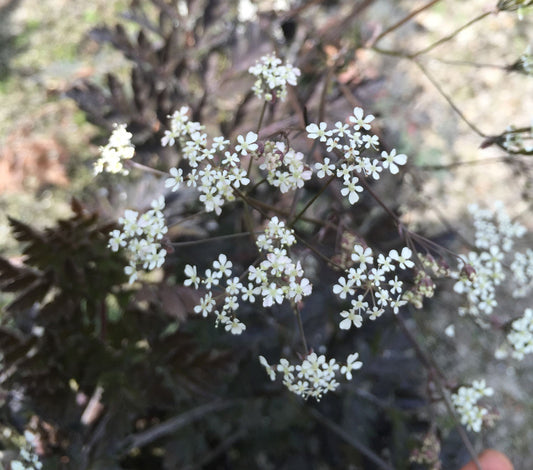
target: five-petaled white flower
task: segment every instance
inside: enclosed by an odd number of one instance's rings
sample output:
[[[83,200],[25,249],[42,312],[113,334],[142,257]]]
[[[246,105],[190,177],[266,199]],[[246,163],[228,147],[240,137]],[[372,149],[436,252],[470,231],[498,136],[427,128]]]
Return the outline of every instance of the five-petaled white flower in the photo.
[[[259,146],[255,142],[257,141],[258,135],[253,132],[248,132],[245,138],[241,135],[237,136],[238,145],[234,148],[243,155],[248,155],[248,152],[253,152],[257,150]]]
[[[312,123],[307,126],[306,130],[308,134],[308,138],[315,139],[319,138],[323,142],[327,141],[327,137],[331,136],[331,131],[327,130],[327,122],[320,122],[319,125]]]
[[[359,107],[355,107],[353,110],[353,116],[348,117],[353,126],[354,130],[358,131],[361,127],[365,130],[369,130],[371,127],[369,123],[375,119],[373,115],[367,115],[365,118],[363,109]]]
[[[387,169],[388,168],[391,174],[397,174],[399,171],[398,165],[402,166],[406,164],[407,160],[407,156],[403,154],[396,154],[396,149],[392,149],[390,153],[384,151],[380,154],[383,159],[383,163],[382,161],[383,168]]]

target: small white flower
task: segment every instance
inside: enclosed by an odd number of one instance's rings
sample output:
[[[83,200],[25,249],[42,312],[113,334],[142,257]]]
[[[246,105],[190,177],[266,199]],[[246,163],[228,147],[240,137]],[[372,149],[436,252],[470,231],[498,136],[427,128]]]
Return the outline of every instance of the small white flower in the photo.
[[[358,131],[361,127],[365,130],[369,130],[371,128],[370,123],[375,119],[373,115],[367,115],[365,118],[363,109],[359,107],[355,107],[353,110],[353,116],[350,116],[349,120],[353,125],[354,130]]]
[[[405,270],[405,269],[414,267],[414,262],[410,260],[412,255],[412,251],[408,247],[404,247],[401,252],[401,254],[398,254],[397,250],[391,250],[389,253],[389,257],[397,262],[401,270]]]
[[[233,265],[231,261],[226,258],[228,257],[224,254],[220,254],[217,260],[214,261],[212,265],[214,270],[218,271],[220,277],[224,276],[225,277],[229,277],[232,272],[231,270]]]
[[[235,318],[226,323],[225,328],[225,330],[230,332],[235,335],[240,335],[246,328],[246,326],[235,317]]]
[[[383,163],[382,161],[383,168],[387,169],[388,168],[391,174],[396,174],[400,171],[397,165],[401,166],[406,164],[407,160],[407,156],[403,154],[396,154],[396,149],[392,149],[390,153],[384,151],[380,154],[383,159]]]
[[[356,313],[354,309],[350,309],[349,311],[343,311],[339,314],[345,319],[340,322],[339,327],[346,330],[350,329],[353,323],[356,328],[360,328],[362,326],[363,318],[362,316]]]
[[[273,367],[269,365],[265,357],[260,355],[259,358],[260,363],[264,366],[268,375],[272,382],[273,381],[274,381],[276,377],[276,375],[275,371]]]
[[[196,290],[199,287],[200,279],[197,274],[197,268],[196,266],[192,266],[187,264],[184,271],[187,277],[187,278],[184,282],[184,286],[189,286],[193,285]]]
[[[212,296],[212,292],[208,292],[200,301],[200,304],[194,307],[194,312],[198,314],[202,314],[203,317],[207,317],[209,313],[211,313],[216,303]]]
[[[258,135],[253,132],[248,132],[245,138],[241,135],[237,136],[238,145],[234,148],[243,155],[248,155],[248,152],[253,152],[257,150],[259,146],[255,142],[257,141]]]
[[[362,268],[366,267],[367,264],[372,266],[373,262],[372,249],[369,247],[364,247],[360,245],[354,245],[353,250],[351,257],[352,261],[359,263]]]
[[[360,369],[363,365],[362,362],[357,360],[359,356],[358,353],[352,353],[347,358],[346,365],[342,366],[340,372],[345,376],[347,380],[351,380],[352,376],[351,371]]]
[[[175,168],[171,168],[169,171],[171,177],[166,179],[165,182],[165,187],[170,188],[173,192],[177,190],[182,182],[184,181],[183,176],[183,170],[181,169]]]
[[[323,178],[326,176],[330,176],[334,174],[335,166],[333,163],[330,163],[330,159],[327,157],[325,157],[323,163],[315,163],[315,170],[316,168],[318,178]]]
[[[363,191],[363,186],[357,185],[358,179],[357,177],[353,177],[350,179],[344,179],[344,186],[341,190],[341,194],[344,196],[348,196],[349,203],[353,205],[359,200],[359,195],[358,193]]]
[[[309,124],[306,128],[308,134],[308,138],[313,139],[313,140],[319,138],[320,142],[325,142],[330,135],[331,137],[331,131],[326,130],[327,128],[327,122],[320,122],[318,125],[314,123]]]
[[[356,292],[353,288],[353,284],[351,281],[347,281],[344,277],[340,277],[338,280],[338,284],[333,285],[333,292],[339,296],[339,298],[344,299],[346,298],[347,294],[352,295]]]

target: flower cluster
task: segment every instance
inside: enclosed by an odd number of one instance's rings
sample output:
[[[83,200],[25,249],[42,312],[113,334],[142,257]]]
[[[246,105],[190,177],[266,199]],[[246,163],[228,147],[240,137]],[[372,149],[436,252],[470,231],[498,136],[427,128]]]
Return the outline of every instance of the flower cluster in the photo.
[[[263,298],[263,307],[269,307],[275,303],[280,304],[286,299],[297,304],[304,297],[310,295],[312,291],[310,280],[303,276],[304,272],[299,261],[294,262],[289,255],[287,249],[296,242],[292,229],[285,228],[285,223],[274,216],[268,223],[264,233],[257,237],[256,243],[259,249],[264,253],[266,258],[256,267],[250,266],[248,273],[249,282],[256,283]]]
[[[336,362],[334,358],[327,360],[325,355],[318,355],[313,352],[306,356],[300,364],[293,365],[286,358],[281,358],[277,365],[269,365],[267,361],[263,356],[259,356],[260,363],[265,367],[267,373],[273,382],[276,378],[276,372],[283,374],[283,384],[292,392],[306,399],[310,397],[320,400],[323,394],[338,388],[339,384],[336,379],[339,373],[348,380],[352,380],[352,371],[362,368],[362,362],[358,360],[358,353],[354,353],[349,355],[346,360],[346,364],[342,365]]]
[[[460,272],[452,272],[451,276],[458,279],[454,286],[455,292],[466,295],[467,305],[459,309],[459,315],[471,314],[476,316],[482,313],[490,315],[497,305],[496,294],[496,288],[506,277],[503,267],[504,257],[513,247],[515,239],[524,235],[526,229],[518,223],[513,223],[505,211],[501,203],[496,203],[495,208],[495,213],[489,210],[481,209],[476,205],[469,206],[469,211],[474,216],[475,238],[475,245],[478,250],[469,252],[466,256],[466,261],[459,264]],[[520,273],[524,265],[520,256],[514,265],[516,272]],[[527,278],[522,285],[522,293],[526,290]],[[527,277],[527,262],[525,271]]]
[[[212,263],[212,268],[205,271],[204,277],[199,277],[196,266],[186,264],[185,271],[187,278],[184,285],[189,286],[194,286],[197,290],[201,284],[208,290],[201,299],[199,304],[194,307],[194,313],[207,317],[210,315],[214,316],[216,320],[215,324],[218,328],[219,324],[224,325],[225,330],[233,334],[240,335],[246,328],[245,324],[240,321],[236,316],[236,312],[239,307],[239,298],[254,303],[257,292],[251,285],[244,286],[238,277],[233,276],[232,268],[233,264],[224,254],[220,254],[217,260]],[[213,291],[216,287],[221,290],[214,298]]]
[[[514,252],[513,259],[510,265],[510,269],[513,277],[513,297],[518,298],[523,298],[533,290],[533,249],[529,248],[523,253],[518,251]]]
[[[235,200],[234,190],[247,185],[250,181],[245,170],[241,168],[241,158],[248,156],[258,148],[256,142],[258,135],[250,131],[246,136],[238,136],[234,152],[227,150],[230,141],[221,136],[215,137],[209,146],[207,134],[203,132],[204,128],[200,123],[188,120],[189,107],[184,106],[170,117],[170,130],[166,130],[161,142],[163,146],[174,145],[177,141],[180,147],[183,159],[187,161],[191,170],[185,178],[182,168],[170,168],[170,177],[165,180],[165,186],[173,191],[177,190],[186,178],[188,186],[197,188],[200,193],[199,199],[204,205],[207,212],[214,212],[219,215],[224,204]]]
[[[297,82],[297,78],[301,73],[299,69],[287,63],[283,65],[281,59],[273,55],[267,55],[262,57],[255,65],[249,68],[249,73],[257,77],[252,89],[255,94],[258,98],[263,99],[268,102],[273,100],[275,97],[284,100],[287,94],[287,84],[295,86]]]
[[[142,269],[150,271],[163,265],[167,251],[161,245],[161,241],[168,230],[165,221],[162,211],[165,205],[164,196],[160,197],[151,203],[151,209],[141,215],[136,211],[126,210],[123,217],[119,218],[119,223],[123,226],[121,230],[116,229],[111,232],[108,246],[115,252],[122,248],[126,249],[129,259],[129,265],[125,267],[125,272],[129,277],[130,285],[138,278],[138,266],[142,266]]]
[[[33,448],[35,440],[35,435],[29,431],[25,431],[24,435],[26,442],[25,447],[21,448],[19,454],[20,459],[14,460],[10,462],[11,470],[41,470],[43,466]]]
[[[430,432],[424,436],[424,437],[420,447],[413,450],[410,456],[409,461],[414,463],[423,464],[430,470],[441,470],[442,468],[440,457],[441,449],[441,445],[437,436],[434,432]]]
[[[359,329],[362,325],[365,314],[372,321],[384,314],[386,308],[391,308],[394,313],[398,313],[400,307],[408,302],[402,298],[403,288],[403,283],[395,273],[396,269],[403,270],[414,267],[414,263],[411,259],[412,253],[408,247],[404,247],[400,253],[396,250],[391,250],[388,255],[380,254],[375,258],[371,248],[355,243],[351,256],[354,266],[348,268],[333,287],[333,291],[340,299],[345,300],[350,295],[351,308],[340,313],[341,317],[340,328],[347,330],[354,326]],[[356,296],[356,290],[363,293]],[[371,298],[370,303],[367,298]]]
[[[316,162],[315,168],[318,178],[335,175],[344,182],[340,193],[347,198],[350,204],[355,204],[359,199],[359,193],[363,192],[363,187],[359,184],[359,177],[370,177],[375,180],[380,179],[380,174],[385,168],[393,174],[399,173],[399,166],[405,165],[407,161],[406,155],[400,154],[394,149],[390,152],[382,151],[379,158],[371,157],[362,155],[367,149],[378,150],[380,144],[378,136],[369,133],[374,116],[370,115],[365,116],[362,108],[356,107],[353,111],[353,115],[349,117],[350,125],[339,122],[335,123],[335,128],[328,129],[327,122],[311,123],[306,128],[309,139],[317,139],[325,144],[328,152],[333,152],[343,157],[332,163],[329,157],[325,157],[322,162]]]
[[[201,284],[208,290],[193,311],[205,317],[212,313],[216,318],[216,325],[224,323],[226,331],[239,335],[245,329],[245,325],[236,317],[236,312],[239,307],[239,300],[255,303],[257,297],[262,297],[262,306],[267,307],[282,303],[286,299],[298,304],[302,298],[311,294],[312,286],[309,280],[303,276],[304,272],[299,261],[295,262],[288,256],[287,250],[296,240],[292,230],[286,228],[284,222],[275,217],[269,221],[264,233],[258,236],[256,242],[258,248],[266,255],[258,267],[249,266],[247,272],[248,281],[245,286],[241,281],[244,276],[234,278],[232,270],[233,263],[227,259],[226,255],[222,254],[212,263],[212,269],[207,269],[203,277],[198,277],[197,266],[187,265],[185,271],[187,278],[185,285],[198,289]],[[212,289],[220,289],[214,298]],[[221,308],[216,309],[221,304]]]
[[[511,326],[512,330],[508,333],[507,338],[513,349],[512,356],[518,360],[522,360],[526,354],[533,353],[533,308],[527,308],[522,317],[512,322]]]
[[[290,148],[287,148],[284,142],[277,142],[267,141],[264,146],[263,156],[264,160],[258,167],[267,172],[267,181],[273,186],[279,188],[280,192],[287,193],[288,191],[303,187],[306,181],[311,179],[312,171],[303,161],[304,156],[301,152],[297,152]]]
[[[453,404],[460,416],[462,424],[466,426],[466,428],[475,432],[480,432],[484,419],[489,414],[487,409],[478,405],[478,401],[484,397],[492,396],[494,392],[492,388],[486,386],[485,380],[474,381],[470,387],[463,386],[458,389],[457,393],[451,396]]]
[[[131,142],[132,134],[126,130],[126,124],[115,124],[115,127],[106,146],[100,148],[100,157],[94,165],[94,173],[95,175],[105,171],[111,173],[115,173],[128,174],[128,170],[124,169],[122,161],[131,159],[134,155],[135,149]]]

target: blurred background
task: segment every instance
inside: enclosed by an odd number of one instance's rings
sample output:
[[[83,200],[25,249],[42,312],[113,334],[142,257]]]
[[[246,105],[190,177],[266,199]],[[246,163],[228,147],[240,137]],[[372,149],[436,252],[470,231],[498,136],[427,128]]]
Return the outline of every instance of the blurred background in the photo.
[[[533,126],[533,58],[525,68],[520,58],[533,43],[532,9],[498,11],[497,1],[334,0],[298,2],[118,0],[0,0],[0,254],[14,263],[22,261],[19,243],[12,233],[8,215],[39,230],[71,216],[72,196],[107,222],[113,222],[127,206],[141,210],[163,187],[154,177],[132,175],[126,178],[94,177],[92,167],[115,122],[126,122],[134,137],[139,161],[164,169],[172,165],[177,156],[158,147],[168,114],[186,103],[209,130],[233,136],[255,126],[258,106],[247,93],[252,84],[246,70],[263,54],[275,50],[302,70],[302,84],[283,109],[293,118],[304,104],[312,122],[321,111],[327,122],[343,119],[357,105],[376,116],[383,144],[408,155],[410,163],[400,185],[383,190],[383,200],[395,206],[408,226],[456,250],[464,249],[461,237],[472,240],[473,229],[465,209],[472,201],[489,208],[500,199],[510,215],[530,230],[516,249],[532,247],[533,151],[508,153],[497,138],[510,126],[525,128]],[[204,425],[193,424],[201,439],[193,444],[182,429],[177,435],[183,447],[171,454],[166,443],[146,451],[132,445],[119,463],[105,460],[114,451],[93,451],[102,458],[75,463],[64,448],[92,445],[114,428],[104,426],[88,437],[81,431],[65,445],[49,431],[47,452],[57,458],[47,468],[266,468],[377,468],[347,444],[331,443],[340,437],[320,418],[309,418],[296,399],[268,389],[247,391],[260,400],[243,428],[223,414]],[[448,285],[412,317],[422,340],[445,372],[457,382],[484,377],[495,390],[495,407],[500,417],[491,431],[472,437],[479,449],[490,445],[508,453],[518,469],[532,463],[533,415],[531,361],[493,360],[494,346],[501,338],[456,315],[459,303]],[[408,468],[408,451],[429,421],[423,389],[423,371],[400,385],[385,358],[402,350],[406,362],[397,370],[412,367],[413,354],[402,340],[392,333],[379,341],[391,341],[391,349],[376,346],[379,353],[361,387],[350,385],[320,407],[321,416],[333,417],[395,468]],[[155,402],[120,424],[126,440],[133,421],[137,433],[168,418],[169,410],[159,410]],[[468,459],[454,430],[442,435],[444,468],[454,468]],[[517,300],[503,289],[499,307],[503,319],[523,313],[532,298]],[[222,360],[224,354],[236,357],[225,345],[217,358],[205,358],[204,372],[221,361],[230,368],[231,386],[219,393],[221,399],[230,399],[239,381],[237,371]],[[250,356],[261,352],[259,339],[242,360],[247,381],[265,380]],[[277,432],[265,431],[250,444],[244,437],[256,419]],[[68,435],[73,423],[50,416],[42,422]],[[384,235],[375,228],[382,222],[367,208],[368,234]],[[0,420],[6,430],[29,419],[29,413]],[[376,42],[382,33],[417,9],[432,4]],[[179,397],[174,404],[181,411],[192,408],[190,398]],[[25,394],[24,387],[3,390],[5,409],[15,391]],[[444,328],[457,322],[455,339],[445,337]],[[355,400],[369,400],[379,411],[368,411]],[[13,300],[12,293],[0,293],[0,307]],[[91,397],[100,378],[94,379],[84,392]],[[193,328],[188,334],[208,335],[210,331]],[[291,461],[288,456],[296,449],[304,449]],[[449,40],[422,51],[448,35]],[[285,462],[276,461],[275,454],[286,455]],[[201,335],[202,348],[211,343]]]

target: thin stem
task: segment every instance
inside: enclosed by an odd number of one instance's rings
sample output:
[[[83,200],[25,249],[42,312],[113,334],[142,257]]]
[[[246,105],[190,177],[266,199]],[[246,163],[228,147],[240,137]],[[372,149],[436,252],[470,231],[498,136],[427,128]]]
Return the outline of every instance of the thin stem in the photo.
[[[263,121],[265,113],[268,103],[267,101],[264,101],[261,111],[260,117],[259,120],[256,131],[256,134],[259,134]],[[247,177],[251,176],[250,175],[253,162],[253,155],[249,154],[249,161],[247,171]]]
[[[391,217],[395,222],[398,227],[403,226],[399,218],[377,195],[371,188],[364,178],[360,178],[359,181],[365,188],[365,189],[374,199]]]
[[[139,163],[132,160],[126,160],[124,163],[125,166],[138,169],[140,170],[160,176],[169,176],[168,172],[161,171]]]
[[[414,59],[415,58],[430,51],[444,43],[452,39],[462,31],[470,26],[483,19],[487,16],[493,13],[492,11],[488,11],[474,18],[447,36],[444,37],[432,44],[426,47],[415,53],[410,55],[410,58]]]
[[[372,45],[374,45],[384,37],[401,26],[406,23],[421,12],[429,8],[442,0],[433,0],[428,3],[424,5],[419,8],[414,10],[409,14],[396,23],[391,26],[384,31],[380,34],[373,40]]]
[[[309,352],[309,351],[307,343],[303,326],[303,324],[300,312],[298,307],[293,302],[292,307],[294,312],[297,320],[298,327],[300,334],[304,351],[306,357]]]
[[[463,166],[471,166],[475,165],[484,164],[505,162],[513,159],[508,156],[499,156],[501,157],[496,157],[478,160],[472,160],[453,162],[448,164],[434,165],[423,165],[417,166],[417,169],[432,171],[447,170],[458,167]]]
[[[289,211],[283,210],[271,205],[250,197],[246,195],[237,189],[234,188],[234,190],[243,200],[247,201],[249,205],[260,212],[266,216],[265,212],[268,211],[274,212],[275,214],[280,215],[285,217],[289,217],[290,215]],[[338,229],[335,225],[330,222],[310,217],[301,216],[300,219],[320,226],[326,226],[334,229]]]
[[[288,224],[289,228],[293,228],[295,224],[312,204],[314,203],[327,188],[335,178],[335,175],[332,175],[328,180],[322,187],[319,192],[314,195],[306,204],[302,210],[296,215],[292,221]]]
[[[207,415],[235,406],[243,402],[236,400],[229,401],[218,401],[202,405],[177,416],[169,419],[143,431],[129,436],[118,443],[119,455],[125,455],[133,449],[137,447],[141,447],[150,443],[164,436],[175,433],[179,429],[202,418]]]
[[[452,417],[459,434],[467,450],[476,466],[477,470],[482,470],[473,446],[469,438],[461,424],[448,394],[447,388],[444,382],[445,377],[443,373],[430,356],[426,354],[417,340],[407,327],[401,315],[397,313],[394,317],[405,335],[412,344],[419,359],[430,374],[438,388],[443,398],[448,412]]]
[[[502,70],[509,71],[509,66],[498,65],[496,64],[491,64],[477,63],[466,61],[456,60],[452,60],[436,58],[432,57],[431,59],[442,63],[450,65],[469,66],[476,68],[490,68]]]
[[[244,209],[244,219],[245,225],[248,230],[248,232],[254,245],[256,244],[256,240],[255,233],[253,229],[253,224],[250,212],[250,208],[248,202],[244,200],[243,199]]]
[[[446,94],[442,88],[438,83],[427,71],[418,60],[413,60],[413,61],[434,86],[437,90],[445,99],[452,108],[467,125],[477,134],[482,137],[487,137],[485,133],[484,133],[471,122],[467,118],[455,104],[451,98]]]
[[[310,415],[320,423],[326,427],[340,438],[366,457],[368,460],[372,461],[376,468],[383,470],[395,470],[370,449],[349,434],[337,424],[331,420],[314,408],[308,407],[307,409]]]
[[[235,238],[246,237],[250,235],[250,232],[239,232],[241,233],[230,234],[212,237],[197,240],[181,242],[175,242],[170,244],[175,247],[179,247],[190,246],[199,244],[208,243],[215,241],[231,239]],[[258,231],[254,234],[259,234],[264,232]]]
[[[256,133],[259,134],[261,128],[268,103],[266,100],[263,104],[259,120],[257,127]]]
[[[317,256],[323,260],[327,263],[339,270],[343,270],[345,269],[341,266],[335,263],[330,259],[328,257],[321,253],[314,247],[300,236],[296,234],[295,233],[295,237],[303,244],[308,248]]]

